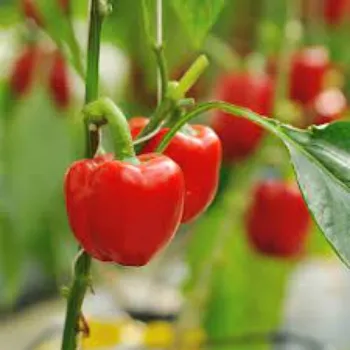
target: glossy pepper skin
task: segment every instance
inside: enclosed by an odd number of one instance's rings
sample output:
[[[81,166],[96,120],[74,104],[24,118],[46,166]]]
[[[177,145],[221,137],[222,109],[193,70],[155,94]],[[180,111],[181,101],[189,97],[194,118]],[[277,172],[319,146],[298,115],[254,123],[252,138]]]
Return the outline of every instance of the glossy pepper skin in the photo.
[[[267,256],[286,258],[294,258],[303,253],[310,222],[310,216],[308,210],[301,194],[296,184],[288,184],[282,181],[276,180],[268,180],[258,183],[254,191],[251,204],[247,211],[246,220],[246,228],[249,242],[256,251]]]
[[[252,75],[248,73],[236,73],[222,77],[218,82],[216,92],[216,98],[237,105],[248,108],[257,113],[267,116],[271,115],[273,106],[274,90],[272,79],[266,75]],[[263,136],[264,132],[261,127],[246,119],[231,115],[221,111],[216,111],[211,121],[211,126],[218,135],[221,140],[223,148],[224,160],[228,162],[236,162],[244,159],[253,153],[257,148]]]
[[[128,162],[103,158],[92,160],[82,160],[75,163],[70,167],[66,175],[65,186],[66,205],[70,224],[76,237],[84,249],[98,260],[115,262],[124,266],[141,266],[147,264],[156,253],[170,241],[179,226],[183,210],[184,196],[184,180],[181,170],[172,160],[165,156],[153,154],[146,154],[138,157],[139,164],[132,164]]]
[[[91,175],[98,166],[105,162],[113,160],[113,156],[109,154],[110,155],[101,156],[90,159],[81,160],[74,163],[68,171],[65,178],[65,196],[69,222],[73,232],[76,238],[84,249],[88,253],[95,258],[101,261],[111,261],[111,259],[101,252],[93,237],[88,208],[91,197]]]
[[[42,27],[43,25],[43,20],[36,3],[36,0],[21,0],[21,4],[22,10],[26,18],[33,20],[37,25]],[[67,12],[69,6],[70,0],[57,0],[63,12]]]
[[[163,153],[179,165],[184,175],[186,190],[184,210],[182,218],[182,223],[187,223],[193,220],[206,210],[214,198],[217,191],[222,154],[221,145],[219,138],[211,128],[201,125],[193,125],[188,133],[178,132]],[[160,132],[147,142],[143,149],[143,153],[154,152],[169,129],[164,127]],[[134,139],[139,133],[148,123],[148,118],[136,117],[129,120],[130,130]]]
[[[293,57],[291,66],[290,85],[290,95],[291,99],[304,105],[310,104],[323,89],[325,76],[330,65],[327,50],[322,47],[308,47],[310,48],[305,48],[299,52]]]

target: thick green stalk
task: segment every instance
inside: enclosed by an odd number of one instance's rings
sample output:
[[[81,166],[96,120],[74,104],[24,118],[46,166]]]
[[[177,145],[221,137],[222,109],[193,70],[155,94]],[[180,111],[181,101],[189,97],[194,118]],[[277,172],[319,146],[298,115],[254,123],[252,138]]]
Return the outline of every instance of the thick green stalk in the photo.
[[[159,103],[165,99],[168,83],[168,72],[167,65],[164,53],[164,49],[162,43],[157,43],[154,37],[151,33],[151,29],[150,20],[148,12],[148,8],[145,0],[141,0],[141,7],[144,27],[144,31],[148,42],[152,49],[155,55],[156,60],[160,78],[160,89],[161,91]],[[162,30],[161,27],[157,29]],[[156,14],[159,15],[161,16],[161,14]]]
[[[103,97],[86,105],[83,110],[86,120],[98,124],[107,122],[112,133],[114,145],[115,158],[126,161],[137,162],[136,156],[133,145],[128,123],[125,116],[121,110],[116,106],[112,100],[106,97]]]
[[[99,84],[99,71],[100,49],[100,40],[103,18],[100,12],[100,0],[92,0],[90,14],[90,24],[88,46],[87,69],[85,99],[85,103],[89,103],[98,98]],[[90,127],[89,123],[85,123],[86,143],[86,157],[88,158],[93,157],[97,149],[99,142],[99,130],[95,127]]]
[[[70,288],[67,300],[67,306],[63,337],[61,350],[76,350],[78,344],[79,322],[83,301],[90,282],[90,274],[91,258],[86,252],[82,252],[77,258],[74,269],[74,279]],[[86,103],[93,101],[98,97],[99,69],[100,38],[103,16],[100,11],[100,4],[99,0],[91,0],[90,19],[89,37],[88,48],[88,56],[86,80],[86,95],[85,99]],[[86,157],[91,158],[94,156],[99,142],[99,132],[97,128],[92,129],[86,121],[85,125],[86,131]]]
[[[147,125],[141,132],[138,137],[139,139],[142,138],[156,130],[162,121],[165,120],[169,113],[173,112],[176,108],[179,101],[183,99],[190,88],[196,83],[199,78],[203,73],[210,63],[205,55],[200,55],[197,59],[191,66],[177,84],[177,82],[173,82],[169,84],[166,98],[159,104],[154,114]],[[138,143],[135,147],[136,153],[139,153],[142,149],[144,143]]]
[[[76,350],[78,344],[79,324],[79,319],[81,314],[81,310],[85,294],[90,282],[90,277],[91,257],[86,252],[82,252],[78,257],[75,264],[74,273],[74,281],[69,291],[68,298],[66,316],[61,350]]]

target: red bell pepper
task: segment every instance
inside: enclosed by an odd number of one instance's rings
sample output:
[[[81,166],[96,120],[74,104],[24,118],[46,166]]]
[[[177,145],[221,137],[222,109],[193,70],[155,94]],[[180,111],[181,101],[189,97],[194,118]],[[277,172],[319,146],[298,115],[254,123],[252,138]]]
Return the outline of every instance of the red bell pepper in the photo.
[[[220,100],[248,108],[255,112],[263,115],[270,116],[272,112],[274,92],[272,79],[266,75],[252,75],[248,73],[235,73],[219,79],[216,93],[216,97]],[[229,162],[234,162],[244,159],[255,151],[259,144],[263,136],[264,132],[261,127],[246,119],[230,115],[222,111],[216,111],[212,119],[211,125],[221,139],[223,148],[224,159]]]
[[[164,153],[179,165],[184,175],[186,190],[184,211],[181,222],[186,223],[198,217],[211,203],[217,191],[222,154],[220,141],[215,133],[211,128],[201,125],[194,125],[189,128],[187,132],[178,132],[164,151]],[[154,152],[169,129],[164,127],[160,132],[155,135],[143,148],[142,153]],[[133,118],[129,121],[130,129],[133,137],[135,138],[148,122],[147,118],[138,117]]]
[[[268,180],[258,183],[254,191],[252,201],[247,213],[246,220],[246,228],[249,241],[256,251],[269,256],[289,258],[297,257],[303,252],[306,241],[310,220],[310,216],[307,207],[299,190],[295,184],[288,184],[282,181],[276,180]]]
[[[322,47],[310,47],[302,50],[293,57],[292,62],[290,76],[290,98],[302,104],[306,105],[312,102],[315,98],[323,89],[325,76],[330,65],[327,50]]]
[[[104,261],[112,261],[125,266],[141,266],[145,264],[165,245],[170,241],[179,226],[183,211],[185,189],[183,175],[178,165],[165,155],[155,154],[147,154],[136,157],[132,145],[132,141],[127,122],[122,114],[110,100],[104,99],[86,106],[85,111],[90,117],[105,118],[110,122],[115,144],[115,152],[118,160],[113,160],[108,156],[78,161],[69,168],[65,180],[65,189],[66,205],[70,224],[76,237],[84,249],[97,259]]]

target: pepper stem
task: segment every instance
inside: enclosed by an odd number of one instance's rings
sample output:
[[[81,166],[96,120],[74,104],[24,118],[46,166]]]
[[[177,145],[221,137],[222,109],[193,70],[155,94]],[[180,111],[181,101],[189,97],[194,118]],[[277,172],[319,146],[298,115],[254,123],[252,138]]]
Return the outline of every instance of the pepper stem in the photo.
[[[137,161],[135,151],[133,147],[132,137],[131,136],[126,118],[122,111],[118,108],[110,98],[104,97],[88,104],[83,108],[83,112],[87,121],[97,124],[107,121],[110,127],[112,132],[115,155],[117,159],[133,162]]]
[[[201,114],[209,111],[214,109],[218,109],[223,111],[231,115],[235,116],[239,116],[249,120],[269,131],[275,134],[278,134],[278,129],[274,126],[277,122],[273,120],[267,119],[245,108],[230,104],[225,102],[219,101],[213,101],[202,103],[197,105],[196,108],[181,117],[177,122],[167,133],[164,137],[161,142],[158,146],[156,151],[161,153],[165,150],[172,139],[179,130],[191,120]]]
[[[86,292],[91,283],[90,271],[91,265],[91,258],[86,252],[82,252],[78,257],[75,263],[73,280],[67,296],[67,305],[61,350],[76,350],[78,346],[79,320],[82,314],[81,309]],[[90,18],[88,48],[88,59],[86,77],[86,95],[85,99],[86,103],[90,102],[98,97],[99,67],[100,45],[100,37],[103,18],[105,14],[101,12],[100,0],[92,0],[90,7]],[[99,142],[100,135],[98,130],[91,131],[88,124],[85,125],[86,141],[86,157],[91,159],[94,155]]]
[[[209,61],[206,55],[200,55],[196,60],[190,67],[178,83],[178,85],[172,89],[171,86],[168,92],[170,96],[169,97],[173,99],[178,100],[183,99],[188,91],[192,88],[199,78],[207,68],[209,65]]]

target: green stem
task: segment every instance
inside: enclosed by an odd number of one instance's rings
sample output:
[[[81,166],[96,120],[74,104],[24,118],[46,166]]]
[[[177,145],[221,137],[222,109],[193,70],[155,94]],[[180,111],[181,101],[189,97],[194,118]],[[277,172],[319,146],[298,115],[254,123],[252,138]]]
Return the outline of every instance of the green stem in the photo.
[[[176,106],[175,102],[169,99],[165,99],[157,108],[154,114],[147,125],[146,126],[140,133],[137,138],[138,139],[139,139],[143,138],[157,129],[160,124],[175,107]],[[135,145],[135,150],[137,154],[142,150],[144,143],[145,142],[142,142]]]
[[[113,138],[115,155],[117,159],[124,160],[129,160],[135,162],[135,157],[136,157],[130,132],[128,123],[123,113],[114,103],[110,98],[103,97],[86,105],[83,110],[87,120],[96,124],[106,121],[111,129]]]
[[[62,345],[61,350],[77,350],[77,336],[79,332],[79,318],[81,314],[81,310],[85,294],[90,282],[90,277],[91,257],[87,253],[83,252],[78,256],[75,266],[74,271],[75,278],[69,292],[67,306],[66,319],[64,329]]]
[[[71,18],[69,18],[68,21],[68,44],[72,53],[72,63],[80,77],[85,80],[85,73],[84,66],[82,60],[82,53],[74,32],[73,24]]]
[[[255,123],[275,134],[279,133],[276,127],[277,122],[273,120],[265,118],[253,112],[248,109],[236,106],[225,102],[217,101],[213,101],[200,104],[198,104],[196,108],[182,117],[165,136],[162,141],[157,148],[157,152],[163,152],[177,132],[187,123],[194,118],[203,113],[215,109],[219,109],[233,115],[243,117],[250,120]]]
[[[155,44],[157,45],[153,45],[153,51],[155,54],[156,59],[159,72],[160,76],[161,86],[161,96],[160,101],[164,101],[164,100],[166,96],[168,83],[168,73],[166,61],[164,53],[163,45],[159,45]]]
[[[91,258],[84,250],[78,257],[75,263],[74,272],[74,279],[70,288],[67,302],[67,306],[62,344],[61,350],[77,350],[77,336],[79,332],[79,320],[84,297],[90,282],[90,276]],[[88,49],[88,57],[86,87],[86,95],[85,99],[86,103],[96,99],[98,95],[99,67],[100,43],[100,36],[103,17],[100,11],[99,4],[99,0],[92,0],[90,11],[90,23]],[[85,122],[86,136],[86,157],[91,159],[94,155],[99,142],[99,134],[98,130],[90,130],[89,124]]]
[[[98,97],[99,83],[99,70],[100,48],[100,39],[103,17],[100,13],[99,4],[99,0],[92,0],[90,14],[90,25],[88,45],[87,69],[86,82],[85,103],[88,103],[94,100]],[[91,128],[89,123],[85,122],[86,146],[86,157],[90,158],[94,155],[98,147],[99,141],[99,128]]]
[[[160,123],[177,107],[177,103],[182,100],[188,91],[196,82],[201,75],[208,66],[209,62],[205,55],[201,55],[192,65],[189,69],[184,75],[178,83],[174,82],[168,85],[168,89],[166,97],[157,108],[154,114],[145,128],[141,132],[138,136],[138,139],[142,138],[156,130]],[[136,153],[139,153],[142,149],[144,143],[140,143],[135,146]]]
[[[177,94],[176,99],[184,98],[186,94],[192,87],[207,68],[209,66],[209,62],[208,58],[204,55],[200,55],[187,71],[184,75],[179,82],[179,84],[176,90]]]
[[[158,69],[160,74],[161,86],[161,97],[160,101],[164,101],[166,95],[168,83],[168,73],[166,61],[164,54],[164,49],[162,45],[156,42],[153,35],[151,35],[151,31],[150,20],[147,7],[146,0],[142,0],[141,3],[142,14],[144,27],[144,31],[146,35],[147,41],[149,42],[153,52],[154,52],[157,64]]]

